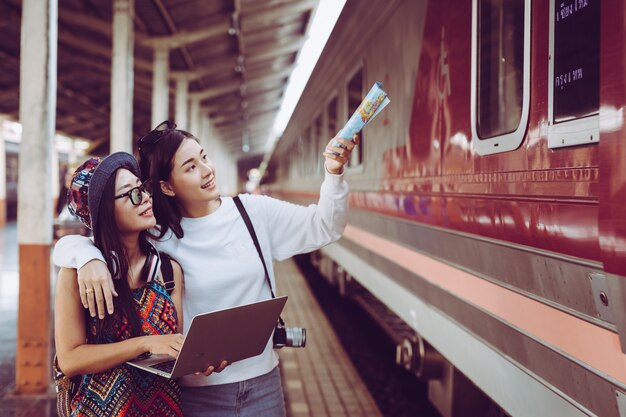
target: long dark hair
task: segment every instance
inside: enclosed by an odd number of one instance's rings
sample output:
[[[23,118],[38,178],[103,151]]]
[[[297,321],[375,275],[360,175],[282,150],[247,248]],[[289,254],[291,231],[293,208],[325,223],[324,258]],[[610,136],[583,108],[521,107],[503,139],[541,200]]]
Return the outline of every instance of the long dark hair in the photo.
[[[185,139],[191,139],[200,142],[195,136],[188,132],[176,129],[169,129],[164,131],[161,137],[155,144],[143,144],[140,151],[140,168],[145,180],[151,180],[153,185],[153,210],[157,223],[158,235],[154,236],[157,240],[163,238],[171,228],[177,238],[182,238],[184,234],[181,225],[182,214],[179,206],[174,197],[167,196],[161,191],[160,182],[170,180],[175,154]]]
[[[114,307],[116,314],[120,313],[122,317],[127,317],[132,336],[140,336],[142,332],[140,319],[128,280],[130,268],[130,263],[127,252],[119,237],[120,233],[115,217],[115,191],[116,171],[108,180],[104,188],[99,210],[98,223],[94,229],[94,242],[105,258],[108,268],[114,278],[114,285],[119,297],[114,297]],[[139,233],[139,247],[142,253],[146,255],[149,253],[149,246],[146,230]],[[104,319],[100,321],[100,328],[97,330],[110,329],[114,321],[114,316],[106,315]],[[146,280],[142,275],[139,280]]]

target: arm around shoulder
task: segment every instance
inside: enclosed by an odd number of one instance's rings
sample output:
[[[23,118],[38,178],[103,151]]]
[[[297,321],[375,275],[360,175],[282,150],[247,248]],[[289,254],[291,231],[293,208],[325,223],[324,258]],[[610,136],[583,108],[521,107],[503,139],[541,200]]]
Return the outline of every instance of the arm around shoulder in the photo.
[[[92,259],[96,259],[104,261],[102,254],[95,246],[92,239],[79,235],[69,235],[61,238],[56,244],[53,251],[53,261],[56,266],[67,268],[79,269]]]

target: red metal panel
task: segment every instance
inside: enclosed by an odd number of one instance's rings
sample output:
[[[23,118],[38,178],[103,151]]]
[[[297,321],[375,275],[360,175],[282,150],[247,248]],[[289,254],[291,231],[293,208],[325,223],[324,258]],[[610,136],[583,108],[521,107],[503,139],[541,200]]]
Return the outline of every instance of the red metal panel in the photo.
[[[601,33],[602,55],[600,69],[601,90],[600,95],[600,127],[601,131],[600,144],[600,207],[599,216],[600,242],[605,271],[622,275],[626,274],[626,148],[624,144],[624,109],[626,101],[626,45],[625,38],[626,7],[622,0],[603,0],[601,11],[602,20]]]
[[[401,218],[496,239],[593,260],[600,260],[600,255],[597,240],[598,232],[595,220],[597,209],[596,205],[591,203],[586,205],[572,204],[565,201],[552,201],[520,199],[514,199],[503,196],[492,198],[468,195],[435,195],[384,193],[376,192],[368,193],[350,192],[350,207],[354,209],[362,209]],[[594,220],[585,223],[589,218]]]
[[[534,0],[532,9],[530,106],[528,127],[522,145],[515,151],[483,156],[474,153],[471,147],[470,107],[471,65],[471,2],[441,0],[428,3],[422,48],[415,87],[415,95],[407,145],[383,154],[383,189],[401,193],[394,196],[381,195],[376,199],[398,202],[393,210],[381,209],[387,213],[434,225],[518,243],[589,259],[600,260],[598,237],[598,145],[588,145],[554,149],[548,148],[548,98],[549,0]],[[380,203],[354,195],[353,200],[369,201],[360,207],[381,212]],[[450,86],[448,95],[444,70],[446,66],[449,73]]]

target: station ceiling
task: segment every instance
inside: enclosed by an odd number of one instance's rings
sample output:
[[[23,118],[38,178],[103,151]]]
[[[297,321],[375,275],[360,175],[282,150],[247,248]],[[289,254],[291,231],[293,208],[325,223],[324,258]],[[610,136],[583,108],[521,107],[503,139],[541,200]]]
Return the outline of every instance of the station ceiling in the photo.
[[[133,141],[151,129],[152,59],[155,45],[170,44],[170,118],[175,115],[175,78],[189,77],[189,95],[201,100],[202,116],[208,116],[237,159],[245,159],[265,152],[267,138],[283,98],[286,84],[304,40],[317,0],[135,0],[135,19]],[[105,154],[109,152],[110,92],[112,40],[112,0],[59,0],[58,42],[57,131],[66,135],[85,138],[91,142],[89,154]],[[0,113],[8,114],[17,121],[19,110],[19,89],[21,0],[0,0]],[[250,148],[248,154],[242,151],[243,135],[248,135]]]

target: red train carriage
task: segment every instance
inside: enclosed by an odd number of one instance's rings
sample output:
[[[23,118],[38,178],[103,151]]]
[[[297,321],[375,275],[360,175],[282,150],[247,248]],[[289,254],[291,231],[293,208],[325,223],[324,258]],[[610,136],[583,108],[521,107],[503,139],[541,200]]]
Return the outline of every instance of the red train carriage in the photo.
[[[617,0],[394,0],[348,2],[286,130],[271,156],[264,183],[267,191],[300,202],[313,202],[322,172],[320,150],[354,110],[373,81],[383,81],[392,103],[363,131],[363,144],[345,173],[351,188],[350,222],[341,241],[323,250],[319,263],[326,275],[336,280],[354,279],[415,330],[417,339],[403,344],[414,349],[430,345],[445,359],[445,367],[429,384],[431,399],[444,416],[481,415],[480,406],[464,399],[474,385],[463,382],[465,376],[507,413],[516,416],[626,416],[626,162],[624,107],[626,103],[626,4]]]

